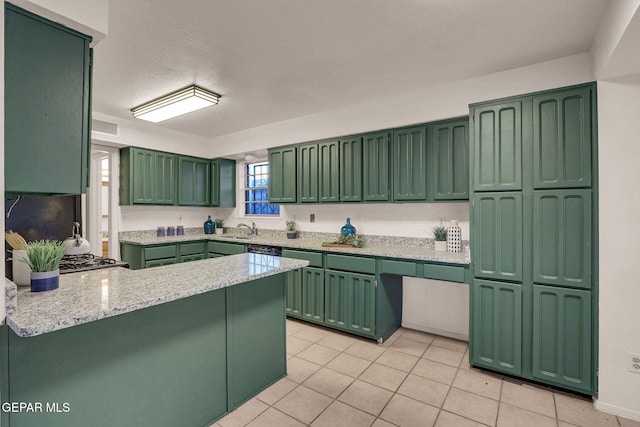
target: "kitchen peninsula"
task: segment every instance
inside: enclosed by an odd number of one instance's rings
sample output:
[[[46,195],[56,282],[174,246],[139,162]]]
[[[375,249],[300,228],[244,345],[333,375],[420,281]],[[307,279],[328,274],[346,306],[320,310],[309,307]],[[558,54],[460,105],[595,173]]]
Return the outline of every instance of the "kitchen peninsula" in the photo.
[[[138,425],[171,426],[207,426],[286,374],[284,273],[308,265],[307,261],[252,254],[241,254],[220,259],[211,259],[136,271],[116,268],[63,275],[58,290],[33,294],[27,289],[18,290],[16,309],[7,315],[7,325],[0,328],[0,394],[3,403],[2,426],[117,426]],[[20,404],[32,404],[21,409]]]

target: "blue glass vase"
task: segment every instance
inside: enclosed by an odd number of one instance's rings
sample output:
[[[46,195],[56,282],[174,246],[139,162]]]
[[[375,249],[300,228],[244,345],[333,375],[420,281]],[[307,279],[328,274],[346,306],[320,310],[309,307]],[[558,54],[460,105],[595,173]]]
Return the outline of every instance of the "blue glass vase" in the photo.
[[[346,223],[341,229],[341,235],[346,236],[357,233],[356,232],[356,228],[350,223],[350,218],[346,218]]]
[[[207,221],[204,222],[204,233],[207,234],[213,234],[214,232],[215,226],[213,221],[212,220],[210,215],[209,214]]]

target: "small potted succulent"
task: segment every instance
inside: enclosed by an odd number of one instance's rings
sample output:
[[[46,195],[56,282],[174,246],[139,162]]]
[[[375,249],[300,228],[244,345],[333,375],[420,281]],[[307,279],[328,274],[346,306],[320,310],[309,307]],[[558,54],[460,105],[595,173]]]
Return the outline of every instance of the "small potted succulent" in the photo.
[[[47,291],[59,288],[59,263],[65,253],[65,247],[62,242],[46,240],[41,240],[28,243],[26,250],[26,257],[22,260],[31,268],[30,279],[31,292],[36,292]]]
[[[296,229],[297,225],[295,221],[294,220],[290,220],[286,222],[287,238],[292,239],[294,239],[298,237],[298,233]]]
[[[441,225],[433,227],[433,231],[435,242],[435,251],[447,251],[447,229]]]
[[[218,218],[214,220],[215,226],[215,234],[223,234],[224,232],[223,226],[224,224],[224,220],[219,218]]]

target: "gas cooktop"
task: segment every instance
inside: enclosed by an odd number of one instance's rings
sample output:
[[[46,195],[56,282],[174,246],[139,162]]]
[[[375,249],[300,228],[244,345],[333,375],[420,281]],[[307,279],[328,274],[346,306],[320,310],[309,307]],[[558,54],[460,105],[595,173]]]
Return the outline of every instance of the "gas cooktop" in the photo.
[[[107,258],[96,256],[92,254],[84,254],[82,255],[65,255],[60,262],[59,268],[61,274],[86,271],[105,268],[116,267],[123,267],[128,268],[129,264],[125,262],[116,260],[111,258]]]

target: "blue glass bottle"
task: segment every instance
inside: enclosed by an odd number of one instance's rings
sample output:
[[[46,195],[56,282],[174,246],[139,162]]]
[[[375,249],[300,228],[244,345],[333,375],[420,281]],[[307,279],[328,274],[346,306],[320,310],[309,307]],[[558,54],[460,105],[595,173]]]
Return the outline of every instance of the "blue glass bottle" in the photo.
[[[204,233],[207,234],[213,234],[214,232],[215,226],[213,221],[212,220],[210,215],[209,214],[207,221],[204,222]]]
[[[353,234],[356,234],[356,229],[350,222],[350,218],[346,218],[346,223],[341,229],[341,235],[346,236]]]

